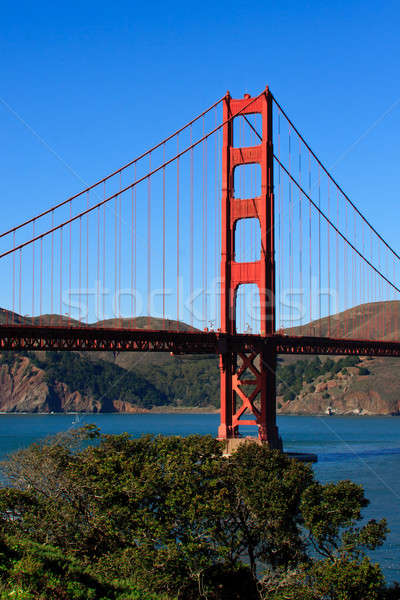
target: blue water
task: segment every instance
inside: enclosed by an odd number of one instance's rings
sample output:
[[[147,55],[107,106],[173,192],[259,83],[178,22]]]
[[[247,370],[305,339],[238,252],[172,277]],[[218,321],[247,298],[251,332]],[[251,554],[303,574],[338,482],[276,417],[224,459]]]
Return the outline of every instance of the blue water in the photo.
[[[322,482],[350,479],[363,485],[367,497],[371,502],[365,513],[366,518],[377,518],[386,517],[391,531],[383,547],[370,554],[372,558],[380,563],[388,580],[400,580],[400,418],[394,417],[301,417],[288,416],[277,419],[286,450],[314,452],[318,455],[318,463],[313,466],[316,476]],[[115,434],[127,432],[135,437],[145,433],[186,435],[194,433],[215,435],[219,417],[215,414],[154,414],[132,415],[104,414],[83,416],[81,423],[94,423],[105,433]],[[0,459],[12,451],[25,446],[35,440],[71,428],[73,417],[70,415],[0,415]]]

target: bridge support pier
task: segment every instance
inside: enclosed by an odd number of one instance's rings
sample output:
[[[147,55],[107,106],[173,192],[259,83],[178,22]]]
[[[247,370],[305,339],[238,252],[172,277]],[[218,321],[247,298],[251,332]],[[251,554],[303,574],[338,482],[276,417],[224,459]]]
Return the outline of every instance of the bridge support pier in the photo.
[[[232,99],[228,92],[224,100],[223,129],[222,183],[221,298],[221,329],[223,333],[236,334],[236,299],[239,286],[243,284],[256,284],[259,290],[261,335],[265,337],[264,350],[251,352],[237,352],[228,346],[220,356],[221,402],[221,423],[219,429],[219,439],[232,440],[239,438],[239,425],[258,427],[258,441],[269,444],[271,448],[282,448],[276,424],[276,348],[272,340],[268,342],[268,337],[275,333],[275,272],[272,120],[272,96],[267,88],[264,93],[253,99],[247,95],[241,100]],[[235,237],[237,222],[242,219],[257,219],[260,225],[261,237],[260,259],[253,262],[237,262],[235,255]],[[262,138],[260,144],[252,147],[235,147],[233,141],[233,122],[235,117],[247,120],[246,115],[260,114],[262,119]],[[253,198],[238,198],[234,189],[234,172],[237,167],[247,164],[259,164],[261,168],[261,194]]]
[[[219,439],[234,440],[239,438],[239,426],[257,426],[259,442],[267,443],[271,449],[282,449],[282,443],[276,423],[276,365],[277,359],[276,350],[272,346],[260,353],[234,353],[228,352],[220,355],[221,403],[221,421],[218,432]]]

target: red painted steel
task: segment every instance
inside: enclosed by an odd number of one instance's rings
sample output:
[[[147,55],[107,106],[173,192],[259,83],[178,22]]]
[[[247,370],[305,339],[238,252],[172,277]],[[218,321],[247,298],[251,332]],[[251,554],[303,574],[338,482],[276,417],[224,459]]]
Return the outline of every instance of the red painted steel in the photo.
[[[275,331],[275,288],[274,233],[273,160],[272,129],[272,97],[268,89],[249,105],[250,96],[246,95],[243,99],[232,99],[228,91],[223,104],[222,210],[221,261],[221,332],[234,335],[236,331],[236,299],[239,286],[243,284],[257,284],[260,297],[261,336],[272,335]],[[276,351],[273,345],[268,345],[261,352],[237,353],[228,343],[225,350],[220,356],[221,403],[221,420],[218,433],[220,439],[236,438],[239,434],[239,425],[257,425],[259,439],[274,448],[282,447],[276,424]],[[261,232],[261,245],[260,260],[248,263],[235,262],[235,232],[238,221],[245,218],[254,218],[259,221]],[[233,121],[239,115],[260,114],[262,118],[262,139],[259,145],[251,147],[233,147]],[[234,181],[234,172],[237,167],[245,164],[259,164],[261,168],[261,196],[247,199],[235,198]]]

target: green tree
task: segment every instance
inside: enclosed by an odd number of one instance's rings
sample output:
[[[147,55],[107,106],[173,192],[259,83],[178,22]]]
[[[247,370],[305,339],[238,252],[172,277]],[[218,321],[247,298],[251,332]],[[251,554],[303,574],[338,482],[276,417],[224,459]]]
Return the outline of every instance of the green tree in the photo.
[[[161,596],[144,592],[122,582],[110,582],[110,577],[102,580],[94,574],[75,557],[66,555],[59,548],[44,544],[39,544],[29,540],[2,536],[0,540],[0,596],[1,600],[13,598],[17,600],[162,600]]]
[[[307,581],[308,585],[319,598],[330,600],[381,600],[384,593],[384,579],[379,566],[373,563],[366,557],[360,560],[344,557],[332,560],[323,560],[314,562],[307,574]]]
[[[14,454],[3,466],[10,485],[0,489],[0,532],[4,539],[18,539],[68,562],[63,566],[64,580],[74,582],[70,569],[70,556],[81,572],[99,584],[110,581],[116,590],[141,590],[184,600],[207,599],[253,600],[259,599],[260,572],[265,569],[264,590],[272,580],[280,582],[275,591],[289,594],[290,589],[320,594],[319,598],[339,600],[357,599],[361,596],[329,596],[333,588],[372,590],[370,580],[374,575],[378,587],[383,585],[379,568],[369,564],[364,554],[384,541],[386,523],[371,521],[359,527],[361,512],[367,503],[362,488],[348,481],[323,485],[317,482],[310,467],[257,443],[243,443],[231,457],[223,457],[223,444],[209,436],[170,437],[148,436],[133,440],[128,434],[116,436],[101,435],[94,427],[86,427],[31,446]],[[40,563],[39,572],[51,570],[47,563]],[[359,585],[352,583],[357,570]],[[5,572],[11,572],[6,563]]]

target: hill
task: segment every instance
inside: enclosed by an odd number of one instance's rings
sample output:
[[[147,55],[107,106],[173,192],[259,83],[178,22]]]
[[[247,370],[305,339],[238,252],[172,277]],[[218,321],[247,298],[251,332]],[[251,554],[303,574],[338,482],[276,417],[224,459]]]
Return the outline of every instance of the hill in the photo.
[[[46,325],[78,327],[80,326],[102,328],[112,328],[127,329],[131,328],[144,329],[167,330],[175,331],[179,329],[181,331],[198,331],[197,329],[185,323],[170,319],[163,319],[150,316],[143,316],[131,318],[115,318],[96,321],[92,323],[83,322],[64,315],[54,314],[46,314],[35,316],[22,315],[2,308],[0,308],[0,324],[33,325]]]
[[[334,315],[313,321],[305,325],[285,329],[285,333],[296,336],[311,335],[325,337],[362,339],[395,341],[400,339],[400,301],[387,301],[363,304],[341,312]]]

